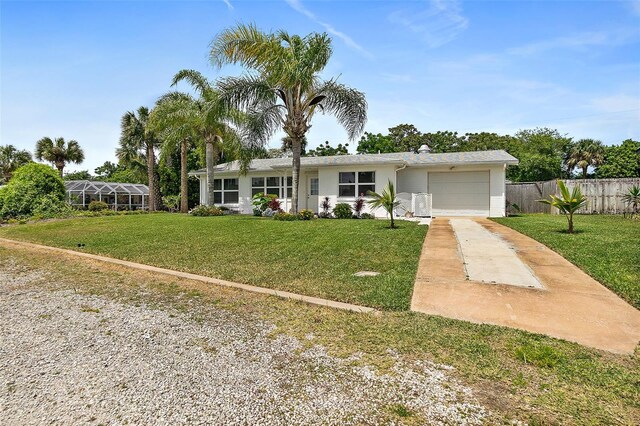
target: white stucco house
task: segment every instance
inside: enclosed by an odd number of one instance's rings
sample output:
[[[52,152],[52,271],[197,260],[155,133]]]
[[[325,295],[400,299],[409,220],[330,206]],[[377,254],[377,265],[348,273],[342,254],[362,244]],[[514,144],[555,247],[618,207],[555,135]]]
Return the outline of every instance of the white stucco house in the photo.
[[[357,196],[371,190],[380,193],[390,180],[394,185],[399,198],[404,199],[403,208],[396,211],[399,216],[410,210],[417,216],[475,216],[496,217],[505,216],[505,171],[507,166],[518,164],[518,160],[503,150],[432,154],[427,152],[344,155],[324,157],[302,157],[301,162],[301,172],[299,192],[299,209],[308,209],[318,212],[323,199],[328,196],[332,207],[341,202],[353,204]],[[253,160],[246,175],[240,175],[238,162],[219,164],[214,173],[215,196],[213,202],[246,214],[252,214],[252,196],[259,192],[278,195],[285,212],[291,208],[292,158],[275,158]],[[207,177],[205,168],[189,173],[200,179],[200,204],[207,204]],[[372,212],[367,210],[378,217],[387,217],[382,208]]]

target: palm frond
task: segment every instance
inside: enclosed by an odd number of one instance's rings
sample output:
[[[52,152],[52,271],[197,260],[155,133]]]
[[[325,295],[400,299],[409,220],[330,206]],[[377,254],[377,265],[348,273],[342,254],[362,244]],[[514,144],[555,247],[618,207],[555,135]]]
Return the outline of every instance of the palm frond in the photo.
[[[318,105],[323,105],[324,111],[334,115],[339,123],[344,127],[350,140],[357,138],[364,130],[367,120],[367,103],[364,93],[336,82],[334,79],[323,83],[316,91],[308,102],[311,103],[317,96],[324,95],[325,97]]]

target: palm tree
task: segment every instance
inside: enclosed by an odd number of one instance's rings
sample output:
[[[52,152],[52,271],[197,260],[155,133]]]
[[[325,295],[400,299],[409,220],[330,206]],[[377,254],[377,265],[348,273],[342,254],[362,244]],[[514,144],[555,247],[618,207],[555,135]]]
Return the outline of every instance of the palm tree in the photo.
[[[235,27],[225,30],[214,39],[211,45],[210,58],[214,65],[220,67],[226,64],[240,64],[249,69],[251,73],[238,77],[228,77],[220,80],[218,85],[223,103],[246,111],[248,120],[244,128],[247,138],[254,143],[265,145],[274,133],[281,128],[291,143],[293,154],[293,165],[292,212],[298,212],[298,193],[302,142],[311,126],[311,120],[317,110],[333,114],[341,125],[346,129],[349,139],[353,140],[363,131],[367,115],[367,104],[363,93],[339,83],[336,79],[324,80],[318,76],[326,66],[332,54],[331,39],[326,33],[312,33],[304,37],[293,35],[281,30],[274,33],[264,33],[252,25],[239,24]]]
[[[600,165],[604,162],[604,147],[601,141],[590,139],[581,139],[572,145],[565,159],[565,163],[570,173],[576,167],[582,169],[582,176],[584,180],[587,176],[588,168],[590,166],[596,167]]]
[[[390,224],[390,228],[395,228],[393,210],[401,204],[401,203],[396,197],[395,191],[393,183],[389,179],[387,186],[383,190],[381,194],[372,191],[368,191],[368,196],[373,198],[367,202],[373,209],[381,207],[389,214],[391,222]]]
[[[250,150],[245,149],[243,140],[232,124],[240,124],[243,119],[242,115],[235,109],[227,107],[221,102],[219,94],[214,85],[205,78],[200,72],[193,70],[181,70],[173,78],[172,87],[183,81],[188,82],[200,97],[195,99],[185,94],[175,94],[170,96],[182,99],[184,107],[182,114],[195,128],[197,134],[201,137],[205,144],[205,159],[207,175],[207,205],[213,205],[214,195],[214,172],[219,156],[226,151],[232,157],[239,157],[241,164],[241,171],[245,173],[252,155]]]
[[[625,203],[626,204],[631,207],[632,211],[631,212],[631,217],[638,214],[640,211],[640,187],[635,185],[628,189],[628,191],[622,198]]]
[[[550,195],[548,199],[536,200],[539,202],[547,204],[557,208],[561,213],[566,215],[568,222],[568,233],[571,234],[574,232],[573,217],[578,210],[586,205],[587,201],[587,197],[583,195],[578,185],[577,184],[570,193],[563,180],[558,180],[557,184],[560,191],[560,195]]]
[[[0,183],[7,183],[11,178],[14,171],[20,167],[32,161],[32,157],[29,151],[23,150],[18,150],[14,145],[7,145],[5,146],[0,146]]]
[[[120,161],[126,164],[136,164],[140,166],[142,160],[146,160],[146,167],[149,189],[149,211],[156,211],[162,208],[159,186],[159,176],[156,169],[155,150],[159,145],[160,141],[151,130],[148,124],[150,112],[147,107],[141,106],[136,112],[128,111],[122,116],[121,123],[121,130],[120,147],[116,152]]]
[[[152,129],[160,135],[163,141],[161,149],[162,155],[170,155],[180,146],[180,163],[181,167],[180,178],[180,213],[188,213],[188,166],[187,161],[188,151],[198,137],[199,119],[199,108],[196,100],[189,95],[178,92],[171,92],[161,96],[151,114],[149,123]]]
[[[53,141],[50,137],[45,137],[36,142],[35,158],[40,161],[47,161],[52,163],[58,170],[62,178],[63,174],[63,171],[66,164],[71,163],[80,164],[84,159],[84,153],[78,142],[74,140],[72,140],[65,142],[64,138],[57,138]]]

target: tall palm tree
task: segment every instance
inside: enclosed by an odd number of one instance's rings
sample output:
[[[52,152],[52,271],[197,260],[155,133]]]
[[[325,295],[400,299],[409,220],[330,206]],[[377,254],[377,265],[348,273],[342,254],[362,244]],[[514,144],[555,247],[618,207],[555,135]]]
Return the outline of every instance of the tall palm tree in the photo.
[[[198,95],[197,100],[185,94],[176,94],[170,96],[182,98],[184,109],[182,113],[195,127],[196,131],[205,143],[205,159],[207,175],[207,205],[213,205],[214,195],[214,172],[219,156],[225,152],[230,153],[232,157],[238,157],[241,161],[241,171],[246,171],[251,157],[251,150],[245,149],[243,140],[232,124],[242,123],[242,115],[233,108],[226,106],[221,102],[219,94],[214,85],[199,72],[194,70],[181,70],[173,77],[172,86],[176,86],[180,82],[184,81],[191,85]]]
[[[65,142],[64,138],[56,138],[53,141],[50,137],[45,137],[36,142],[35,158],[40,161],[47,161],[52,163],[58,170],[62,178],[64,168],[67,163],[72,163],[79,164],[83,162],[84,158],[84,153],[78,142],[74,140],[72,140]]]
[[[32,161],[31,153],[25,150],[18,150],[14,145],[8,145],[4,146],[0,146],[0,184],[8,182],[11,178],[14,171],[18,168]]]
[[[178,92],[169,92],[161,97],[157,102],[151,114],[149,123],[152,129],[158,133],[163,141],[161,151],[162,155],[171,155],[179,146],[181,170],[180,177],[181,182],[180,189],[180,212],[188,213],[188,168],[187,159],[189,150],[199,137],[200,121],[200,111],[197,101],[190,95]]]
[[[604,147],[601,141],[590,139],[581,139],[572,145],[565,159],[565,164],[570,172],[577,167],[578,168],[582,169],[582,176],[584,180],[587,176],[588,168],[590,166],[596,167],[600,165],[604,162]]]
[[[141,106],[136,112],[130,111],[126,112],[122,117],[121,122],[121,130],[120,147],[116,152],[120,161],[124,163],[140,164],[142,159],[146,160],[146,167],[149,189],[149,210],[153,212],[162,208],[159,186],[159,176],[156,168],[155,149],[159,147],[160,141],[151,130],[148,124],[150,112],[147,107]]]
[[[298,212],[298,193],[302,142],[311,126],[311,120],[317,110],[335,115],[339,123],[346,129],[349,139],[353,140],[363,131],[367,115],[367,104],[363,93],[337,82],[337,79],[323,80],[319,76],[326,66],[332,54],[331,39],[327,34],[312,33],[304,37],[293,35],[281,30],[274,33],[264,33],[252,25],[239,24],[235,27],[225,30],[214,39],[211,45],[210,60],[216,66],[221,67],[226,64],[240,64],[248,69],[249,73],[239,77],[229,77],[219,80],[222,103],[244,110],[249,118],[244,130],[250,141],[264,145],[280,127],[290,140],[293,153],[293,165],[292,211]]]

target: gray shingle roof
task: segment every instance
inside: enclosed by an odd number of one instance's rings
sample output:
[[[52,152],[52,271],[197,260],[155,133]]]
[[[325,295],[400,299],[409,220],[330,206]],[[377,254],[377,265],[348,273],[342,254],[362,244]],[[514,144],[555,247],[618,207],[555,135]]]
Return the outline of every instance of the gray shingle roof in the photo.
[[[413,153],[409,152],[376,154],[344,155],[320,157],[301,157],[301,168],[313,168],[325,166],[354,165],[402,164],[413,165],[446,165],[477,164],[504,164],[513,165],[518,164],[518,160],[503,150],[493,150],[489,151],[460,152],[450,153]],[[252,161],[248,171],[267,171],[292,167],[292,158],[275,158],[273,159],[257,159]],[[239,172],[239,162],[235,162],[220,164],[215,168],[215,172]],[[190,174],[201,174],[206,173],[206,168],[190,172]]]

